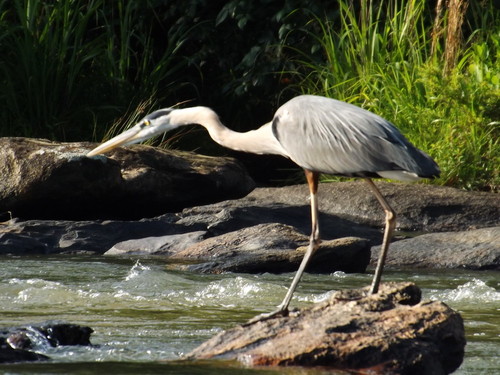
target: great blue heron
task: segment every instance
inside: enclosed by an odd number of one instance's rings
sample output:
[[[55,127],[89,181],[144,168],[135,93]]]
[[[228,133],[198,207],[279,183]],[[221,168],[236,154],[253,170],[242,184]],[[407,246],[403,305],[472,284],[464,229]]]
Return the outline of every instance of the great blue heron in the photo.
[[[286,313],[294,291],[311,257],[320,244],[317,193],[319,174],[324,173],[334,175],[364,178],[372,190],[385,212],[385,231],[378,261],[369,293],[377,293],[388,248],[395,226],[395,213],[371,179],[371,177],[380,177],[408,181],[439,176],[440,172],[438,165],[426,154],[412,145],[393,124],[377,115],[354,105],[321,96],[303,95],[289,100],[277,110],[272,121],[255,130],[241,133],[230,130],[223,125],[214,111],[206,107],[194,107],[182,109],[167,108],[158,110],[144,117],[138,124],[89,152],[87,156],[100,154],[119,146],[137,143],[159,134],[184,125],[198,124],[206,128],[212,139],[221,145],[231,149],[258,154],[275,154],[287,157],[304,169],[310,192],[312,229],[309,244],[301,264],[283,301],[278,308],[278,312]]]

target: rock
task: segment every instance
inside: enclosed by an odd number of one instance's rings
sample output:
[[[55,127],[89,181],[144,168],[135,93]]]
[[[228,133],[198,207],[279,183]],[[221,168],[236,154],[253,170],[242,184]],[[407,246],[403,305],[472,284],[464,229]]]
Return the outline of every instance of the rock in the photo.
[[[278,188],[258,188],[246,197],[185,209],[181,212],[135,221],[96,220],[92,221],[34,220],[25,221],[14,219],[0,224],[0,254],[14,254],[19,255],[64,253],[79,254],[86,253],[116,255],[148,256],[158,255],[190,260],[190,264],[183,266],[188,269],[206,272],[282,272],[296,269],[296,260],[302,257],[302,252],[293,250],[306,244],[310,229],[310,214],[307,185]],[[401,210],[400,221],[413,223],[411,228],[444,230],[450,226],[464,231],[451,232],[439,244],[439,235],[427,237],[418,236],[412,239],[403,240],[405,233],[397,234],[389,252],[389,264],[428,267],[463,267],[475,269],[499,269],[497,240],[486,240],[481,231],[476,235],[472,228],[495,223],[500,227],[498,212],[498,195],[478,192],[465,192],[454,189],[430,186],[379,183],[397,210]],[[357,209],[350,206],[349,200],[338,196],[342,193],[354,195],[356,190],[364,189],[365,184],[361,182],[321,184],[320,208],[324,211],[320,216],[322,252],[329,259],[321,258],[326,269],[343,269],[349,272],[360,272],[365,266],[365,254],[361,238],[368,239],[372,245],[380,244],[383,232],[383,214],[369,191],[365,191],[368,206]],[[344,253],[332,250],[328,241],[351,236],[358,237],[357,244]],[[464,250],[442,252],[436,251],[431,239],[437,239],[436,248],[459,241]],[[336,205],[360,213],[357,219],[363,224],[358,224]],[[413,251],[420,238],[424,241],[421,256]],[[407,255],[398,256],[398,249],[408,243]],[[445,207],[441,219],[437,206]],[[372,262],[378,255],[378,249],[374,248]],[[206,260],[215,251],[219,256]],[[407,203],[402,207],[394,203],[400,201]],[[470,235],[469,241],[459,240]],[[409,229],[410,225],[403,225],[402,229]],[[309,268],[314,272],[319,272],[317,268]],[[454,211],[457,218],[451,218]],[[348,258],[355,251],[355,257]],[[369,222],[377,227],[369,227]],[[420,234],[413,231],[410,235]],[[418,196],[413,193],[416,188]]]
[[[279,223],[292,226],[302,233],[309,236],[311,227],[310,210],[308,203],[307,186],[302,186],[302,196],[295,196],[295,203],[289,205],[279,202],[278,196],[282,194],[286,195],[292,187],[284,187],[274,191],[278,202],[272,202],[271,197],[261,200],[252,194],[242,199],[231,201],[225,201],[209,205],[184,209],[179,215],[179,220],[175,222],[180,225],[193,226],[200,226],[205,228],[213,235],[218,235],[242,229],[264,223]],[[336,215],[320,212],[320,227],[322,239],[327,240],[350,236],[360,237],[369,239],[376,243],[380,243],[383,235],[379,229],[356,223],[351,220],[341,218]],[[267,190],[276,188],[259,188],[258,190]]]
[[[405,232],[416,233],[442,231],[461,231],[491,226],[500,225],[500,195],[491,193],[477,192],[468,192],[451,188],[427,185],[388,183],[378,181],[377,184],[397,212],[397,229],[404,237]],[[186,208],[180,214],[177,224],[188,225],[200,225],[216,235],[262,223],[281,223],[293,226],[303,233],[310,234],[309,194],[307,184],[275,188],[257,188],[244,198],[232,201],[224,201],[200,207]],[[382,240],[385,216],[383,211],[368,187],[362,180],[353,182],[321,183],[318,194],[319,201],[321,237],[327,240],[349,236],[360,237],[370,239],[373,244],[380,244]]]
[[[151,219],[145,219],[137,221],[80,221],[30,220],[26,221],[14,220],[0,224],[0,254],[28,255],[37,254],[53,254],[57,253],[74,254],[82,253],[101,254],[120,242],[144,237],[169,235],[183,233],[197,229],[193,227],[189,228],[174,223],[176,215],[164,215]]]
[[[335,292],[329,300],[291,313],[286,317],[277,317],[251,324],[242,325],[220,333],[189,353],[185,358],[193,360],[214,359],[237,360],[248,366],[327,366],[331,368],[348,370],[363,369],[377,373],[420,374],[449,374],[458,368],[463,360],[465,341],[463,321],[459,314],[440,302],[420,302],[420,290],[413,283],[383,283],[378,294],[367,295],[368,288]]]
[[[36,353],[28,350],[20,349],[15,349],[10,346],[6,344],[0,338],[0,363],[10,363],[25,362],[40,361],[44,361],[49,359],[49,357],[42,354]]]
[[[210,238],[204,240],[172,255],[170,259],[197,261],[195,263],[175,265],[175,267],[199,272],[216,273],[228,272],[257,273],[268,272],[272,273],[293,272],[297,270],[306,250],[308,242],[308,237],[296,231],[293,227],[274,223],[276,224],[262,224]],[[329,241],[323,241],[307,268],[309,272],[324,273],[331,273],[336,271],[353,272],[364,272],[369,262],[370,256],[370,246],[369,241],[359,238],[350,237]]]
[[[175,254],[202,241],[206,233],[205,231],[196,231],[187,233],[161,236],[157,237],[148,237],[139,239],[135,239],[117,243],[103,255],[163,255],[167,256]]]
[[[397,229],[401,231],[422,232],[462,231],[500,225],[500,194],[472,191],[466,191],[448,187],[419,184],[393,183],[374,181],[397,213]],[[320,183],[318,193],[319,208],[324,217],[321,221],[322,236],[329,236],[329,230],[324,229],[330,220],[342,221],[347,228],[353,222],[356,226],[383,228],[385,216],[378,202],[364,181],[357,180],[348,182]],[[270,203],[276,207],[295,207],[299,206],[309,207],[309,192],[306,184],[285,187],[256,189],[245,197],[237,201],[238,207],[261,207],[261,215]],[[360,236],[352,231],[351,235]],[[301,213],[302,218],[307,214]],[[225,205],[226,201],[219,204]],[[305,220],[305,225],[310,224]],[[284,222],[291,225],[295,224]]]
[[[0,330],[0,363],[7,363],[46,360],[50,358],[45,355],[36,352],[48,347],[69,346],[91,346],[90,337],[93,331],[91,328],[74,324],[55,322],[48,322],[43,324],[9,328]]]
[[[13,217],[28,219],[63,219],[78,220],[103,218],[139,219],[177,211],[187,207],[246,196],[254,187],[254,183],[241,165],[233,159],[209,157],[186,152],[163,150],[138,144],[128,149],[119,148],[109,153],[109,157],[101,156],[89,158],[84,155],[96,145],[89,143],[59,143],[39,139],[17,138],[0,138],[0,212],[10,211]]]
[[[493,227],[468,231],[436,233],[427,234],[404,240],[398,241],[392,244],[385,264],[390,267],[437,268],[463,268],[479,270],[500,270],[500,227]],[[374,264],[378,258],[379,246],[372,248],[372,263]]]

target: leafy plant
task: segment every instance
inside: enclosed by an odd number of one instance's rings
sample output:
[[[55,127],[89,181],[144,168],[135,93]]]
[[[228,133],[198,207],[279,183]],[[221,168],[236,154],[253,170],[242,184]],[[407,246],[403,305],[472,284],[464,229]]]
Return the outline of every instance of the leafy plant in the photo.
[[[499,73],[498,24],[495,31],[476,29],[465,47],[460,51],[457,65],[448,75],[443,74],[442,55],[445,51],[437,50],[435,56],[430,55],[432,22],[426,18],[427,11],[426,2],[422,0],[406,1],[391,0],[375,2],[362,1],[359,13],[350,1],[339,1],[339,21],[315,19],[322,32],[315,36],[322,48],[326,63],[310,58],[302,51],[297,51],[299,57],[295,62],[300,66],[298,86],[302,92],[321,94],[353,103],[379,114],[397,125],[415,145],[431,154],[441,166],[442,176],[435,183],[474,189],[498,190],[500,183],[498,174],[499,156],[499,117],[500,93],[498,89]]]

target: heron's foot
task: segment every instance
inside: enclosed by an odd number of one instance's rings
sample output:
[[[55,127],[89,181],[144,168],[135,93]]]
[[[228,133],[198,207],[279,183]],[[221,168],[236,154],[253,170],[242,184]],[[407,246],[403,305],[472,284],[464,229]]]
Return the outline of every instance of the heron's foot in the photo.
[[[254,324],[258,322],[264,321],[279,317],[284,317],[288,316],[289,312],[288,309],[284,309],[278,308],[278,309],[274,311],[269,313],[265,313],[258,315],[247,322],[242,324],[241,326],[248,326]]]

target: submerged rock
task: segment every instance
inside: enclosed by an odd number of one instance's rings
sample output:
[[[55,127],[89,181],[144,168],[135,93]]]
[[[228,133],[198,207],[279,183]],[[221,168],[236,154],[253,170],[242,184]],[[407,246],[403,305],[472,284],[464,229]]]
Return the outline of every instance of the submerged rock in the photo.
[[[244,324],[220,333],[188,354],[186,359],[220,359],[237,360],[248,366],[326,366],[338,369],[371,369],[381,373],[414,374],[449,374],[458,368],[463,361],[465,342],[463,321],[459,314],[440,302],[420,302],[421,290],[412,283],[383,283],[378,294],[367,295],[368,288],[335,292],[329,300],[303,309],[290,312],[289,316],[281,316],[248,324]]]
[[[67,346],[91,346],[90,337],[93,331],[90,327],[67,323],[48,322],[43,324],[31,325],[19,327],[0,329],[0,363],[8,363],[47,360],[50,357],[36,352],[48,346],[50,347]]]
[[[254,183],[240,163],[231,158],[211,157],[187,152],[164,150],[138,144],[128,149],[117,149],[110,152],[108,157],[104,156],[88,157],[84,156],[96,145],[89,143],[60,143],[39,139],[17,138],[0,138],[0,214],[9,211],[13,217],[28,219],[67,219],[71,220],[96,219],[139,219],[177,211],[187,207],[243,197],[254,188]]]

